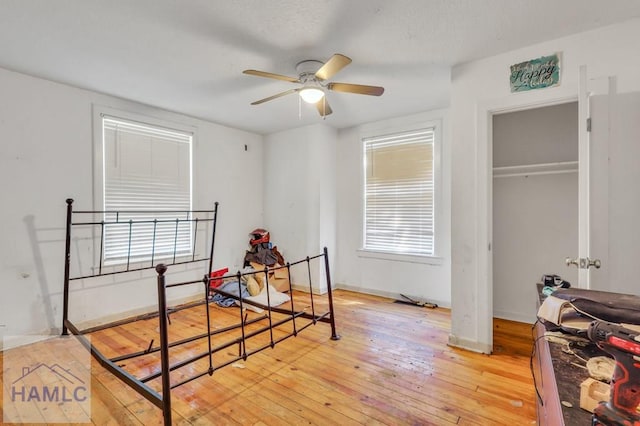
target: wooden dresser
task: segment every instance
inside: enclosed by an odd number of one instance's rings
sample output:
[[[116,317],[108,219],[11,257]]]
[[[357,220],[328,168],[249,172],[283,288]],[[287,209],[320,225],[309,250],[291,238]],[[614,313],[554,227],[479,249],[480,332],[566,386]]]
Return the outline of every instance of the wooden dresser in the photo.
[[[531,366],[536,388],[537,410],[538,425],[559,426],[586,426],[591,425],[591,413],[580,408],[580,384],[589,377],[587,370],[578,366],[585,363],[574,355],[567,353],[565,345],[546,341],[543,336],[546,330],[545,325],[539,322],[534,326],[534,350],[532,355]],[[605,354],[593,345],[583,348],[571,347],[574,351],[584,359]],[[541,293],[542,285],[538,283],[538,292],[541,296],[540,302],[544,297]],[[563,400],[566,404],[562,404]]]

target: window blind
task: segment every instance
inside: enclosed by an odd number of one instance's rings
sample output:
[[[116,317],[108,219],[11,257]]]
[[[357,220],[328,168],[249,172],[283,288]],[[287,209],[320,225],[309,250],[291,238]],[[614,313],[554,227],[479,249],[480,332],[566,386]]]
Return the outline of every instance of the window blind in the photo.
[[[191,154],[192,134],[180,132],[117,118],[103,117],[103,154],[104,210],[108,212],[119,211],[123,213],[105,213],[105,220],[103,256],[106,262],[118,263],[122,261],[156,259],[190,254],[192,250],[192,239],[191,222],[180,221],[175,219],[189,219],[188,212],[191,208]],[[131,219],[139,223],[130,224]]]
[[[370,250],[403,254],[426,255],[434,255],[434,164],[433,160],[434,128],[428,128],[419,130],[366,138],[363,139],[365,166],[364,248]]]

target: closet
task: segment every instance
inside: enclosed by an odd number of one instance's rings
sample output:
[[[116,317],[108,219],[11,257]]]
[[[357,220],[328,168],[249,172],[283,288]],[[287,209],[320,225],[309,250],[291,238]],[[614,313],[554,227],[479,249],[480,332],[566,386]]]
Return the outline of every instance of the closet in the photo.
[[[577,269],[566,267],[565,258],[575,253],[578,239],[578,107],[577,102],[493,115],[493,133],[493,182],[492,186],[493,202],[492,252],[493,262],[493,312],[495,317],[524,322],[533,323],[536,317],[536,283],[543,274],[559,274],[567,281],[577,284]]]

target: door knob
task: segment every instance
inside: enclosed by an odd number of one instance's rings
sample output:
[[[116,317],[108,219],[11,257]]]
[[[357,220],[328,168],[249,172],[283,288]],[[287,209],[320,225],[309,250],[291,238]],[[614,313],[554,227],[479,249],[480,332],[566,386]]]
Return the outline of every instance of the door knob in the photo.
[[[601,261],[598,259],[594,259],[594,260],[587,258],[588,262],[588,266],[587,267],[593,266],[597,269],[599,269],[601,266]]]
[[[569,257],[565,258],[565,260],[566,266],[576,265],[578,268],[579,266],[579,259],[577,258],[573,259]]]

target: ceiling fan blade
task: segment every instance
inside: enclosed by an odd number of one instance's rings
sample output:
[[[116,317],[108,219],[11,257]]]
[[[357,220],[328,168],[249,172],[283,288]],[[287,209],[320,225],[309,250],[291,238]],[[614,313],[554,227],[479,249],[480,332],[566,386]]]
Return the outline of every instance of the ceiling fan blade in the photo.
[[[299,79],[297,78],[287,76],[278,74],[250,69],[248,70],[244,70],[243,73],[245,74],[275,79],[287,81],[295,83],[299,83]]]
[[[293,93],[297,92],[301,89],[291,89],[284,92],[279,93],[271,96],[251,103],[251,105],[258,105],[268,101]]]
[[[340,92],[345,92],[359,94],[377,96],[381,96],[384,92],[384,87],[363,85],[344,83],[335,83],[329,83],[326,87],[330,90]]]
[[[319,113],[322,117],[324,117],[331,114],[332,110],[327,101],[325,96],[319,101],[315,104]]]
[[[328,80],[339,71],[343,68],[351,63],[352,61],[351,59],[343,55],[339,54],[335,54],[315,73],[315,77],[321,80]]]

